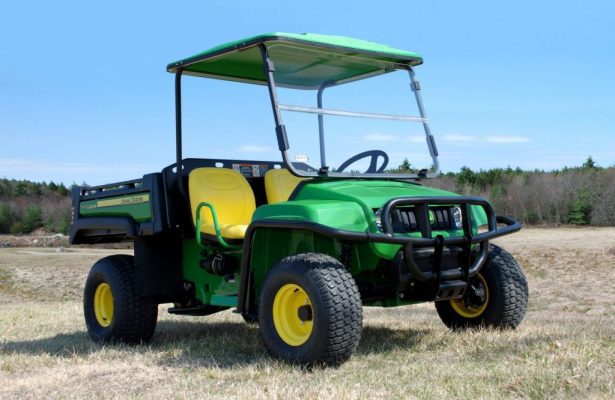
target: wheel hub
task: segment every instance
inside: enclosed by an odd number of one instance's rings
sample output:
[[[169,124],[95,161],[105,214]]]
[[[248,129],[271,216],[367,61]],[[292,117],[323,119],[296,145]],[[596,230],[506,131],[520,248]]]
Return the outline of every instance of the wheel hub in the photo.
[[[308,305],[304,305],[299,307],[298,311],[298,315],[299,319],[303,322],[310,321],[312,321],[313,317],[312,307]]]
[[[276,294],[273,304],[273,320],[275,328],[280,338],[287,344],[291,346],[299,346],[305,343],[309,338],[313,329],[313,311],[311,302],[309,296],[299,285],[293,284],[286,284],[281,287]]]
[[[465,318],[478,318],[486,310],[489,300],[489,291],[486,280],[480,273],[472,278],[470,282],[469,288],[466,292],[465,296],[461,299],[450,300],[451,306],[456,313]]]
[[[110,326],[113,319],[114,308],[113,299],[113,295],[111,287],[108,283],[104,282],[97,286],[94,296],[94,311],[97,322],[102,327],[106,327]]]
[[[467,306],[474,305],[479,305],[485,302],[486,296],[486,291],[482,283],[477,284],[473,284],[469,286],[471,290],[468,292],[467,301]]]

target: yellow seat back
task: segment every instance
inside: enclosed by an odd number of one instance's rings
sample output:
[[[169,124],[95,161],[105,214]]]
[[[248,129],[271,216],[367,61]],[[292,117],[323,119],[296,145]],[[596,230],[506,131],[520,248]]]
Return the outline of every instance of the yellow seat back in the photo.
[[[301,181],[305,180],[304,178],[300,178],[293,175],[286,169],[271,169],[266,172],[264,176],[265,189],[268,203],[275,203],[287,201],[292,193]]]
[[[242,239],[246,228],[249,224],[256,207],[254,194],[246,179],[239,173],[232,169],[207,167],[194,169],[189,176],[189,192],[193,221],[196,226],[196,209],[201,202],[206,202],[212,204],[216,212],[222,236],[234,239]],[[201,227],[196,227],[203,232],[216,235],[213,220],[210,210],[204,206],[201,210]]]

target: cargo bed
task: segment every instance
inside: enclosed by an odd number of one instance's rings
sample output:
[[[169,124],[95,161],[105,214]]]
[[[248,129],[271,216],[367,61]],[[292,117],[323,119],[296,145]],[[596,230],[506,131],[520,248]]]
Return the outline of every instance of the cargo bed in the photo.
[[[97,186],[85,186],[73,189],[72,200],[70,240],[71,244],[107,242],[115,242],[133,239],[137,236],[147,236],[162,231],[163,227],[162,211],[164,206],[162,184],[162,173],[146,174],[142,179],[138,179]]]

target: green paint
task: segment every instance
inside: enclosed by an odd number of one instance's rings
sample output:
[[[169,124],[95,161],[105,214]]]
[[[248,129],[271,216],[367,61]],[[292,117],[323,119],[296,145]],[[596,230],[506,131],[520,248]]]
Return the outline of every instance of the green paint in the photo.
[[[280,260],[288,256],[308,252],[327,254],[339,259],[341,251],[340,244],[335,240],[310,232],[298,230],[274,229],[260,229],[255,234],[251,259],[251,264],[254,275],[254,282],[257,294],[259,293],[260,287],[266,275],[272,267],[276,265]]]
[[[150,221],[152,217],[151,203],[149,191],[143,193],[89,200],[81,202],[79,206],[80,216],[85,217],[118,216],[123,216],[132,217],[135,221],[140,222]]]
[[[180,68],[187,74],[206,76],[214,78],[261,84],[266,82],[262,65],[262,59],[258,44],[262,42],[268,49],[269,55],[276,65],[275,77],[277,85],[309,89],[318,88],[324,81],[347,82],[390,72],[398,65],[420,65],[423,59],[416,53],[393,48],[387,45],[346,37],[306,33],[300,34],[277,32],[259,35],[231,42],[214,47],[185,59],[169,64],[166,70],[173,72]]]
[[[236,296],[238,292],[238,287],[239,275],[235,273],[235,281],[231,283],[226,281],[224,277],[212,274],[208,272],[200,266],[200,261],[207,256],[207,252],[201,249],[201,248],[194,239],[187,239],[183,241],[183,278],[187,281],[192,282],[195,286],[195,297],[203,304],[210,304],[226,306],[236,306],[236,302],[230,305],[226,303],[222,304],[213,304],[214,298],[218,301],[226,301],[221,297]],[[227,253],[232,257],[240,257],[239,253]]]
[[[341,244],[333,239],[309,232],[297,230],[265,229],[256,232],[253,249],[252,264],[255,274],[255,284],[258,289],[267,272],[283,258],[291,255],[308,252],[313,252],[327,254],[339,259],[341,252]],[[350,202],[311,200],[302,200],[267,205],[259,207],[253,216],[253,220],[277,219],[299,221],[309,221],[335,228],[353,231],[365,231],[368,227],[365,215],[360,205]],[[355,266],[356,271],[360,271],[359,267]]]
[[[304,186],[295,199],[305,201],[309,199],[317,199],[321,201],[332,201],[356,204],[362,209],[365,228],[360,229],[345,228],[349,230],[378,232],[374,211],[383,207],[385,203],[393,198],[402,197],[445,196],[458,197],[455,193],[401,181],[344,179],[346,180],[315,180]],[[402,246],[396,245],[374,243],[358,244],[362,258],[367,256],[371,250],[377,258],[392,259]],[[456,231],[434,231],[433,236],[440,234],[444,237],[457,236],[462,235],[462,230]],[[422,237],[419,232],[402,235],[410,237]],[[478,208],[477,215],[483,210],[479,207],[473,207]],[[368,265],[368,269],[374,268]],[[364,249],[367,245],[369,250]]]
[[[217,306],[233,307],[237,307],[238,296],[232,296],[212,295],[211,298],[211,304]]]
[[[352,179],[334,180],[328,179],[326,180],[314,180],[304,186],[295,199],[300,200],[309,199],[330,200],[349,201],[354,202],[362,206],[364,210],[371,210],[380,208],[388,201],[393,198],[400,197],[443,196],[460,196],[455,193],[428,187],[408,182],[387,180],[368,180]],[[374,225],[376,218],[372,218]]]
[[[343,201],[319,200],[314,200],[299,200],[272,204],[259,207],[255,212],[253,216],[253,220],[272,219],[278,219],[298,221],[310,221],[322,224],[330,227],[354,231],[365,231],[368,227],[364,212],[360,204]]]

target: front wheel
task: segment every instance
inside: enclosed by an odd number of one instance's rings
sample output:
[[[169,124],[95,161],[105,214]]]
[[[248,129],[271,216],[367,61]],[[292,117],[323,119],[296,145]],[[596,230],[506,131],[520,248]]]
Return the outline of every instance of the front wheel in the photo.
[[[87,278],[84,293],[84,316],[89,335],[97,343],[113,343],[118,342],[135,344],[149,341],[154,333],[157,320],[157,304],[137,295],[134,265],[134,257],[127,255],[113,255],[101,259],[94,264]]]
[[[442,321],[451,329],[458,329],[478,327],[507,328],[516,328],[521,322],[526,314],[528,303],[528,286],[526,278],[521,268],[513,257],[507,252],[498,246],[490,245],[488,260],[477,275],[469,279],[469,286],[463,298],[459,299],[440,301],[435,303],[436,309]]]
[[[259,322],[262,335],[267,347],[272,354],[285,360],[296,363],[310,365],[318,364],[337,365],[349,359],[357,347],[361,336],[362,326],[362,304],[358,289],[351,275],[340,262],[330,256],[319,254],[299,254],[284,259],[269,272],[261,287],[259,306]]]

